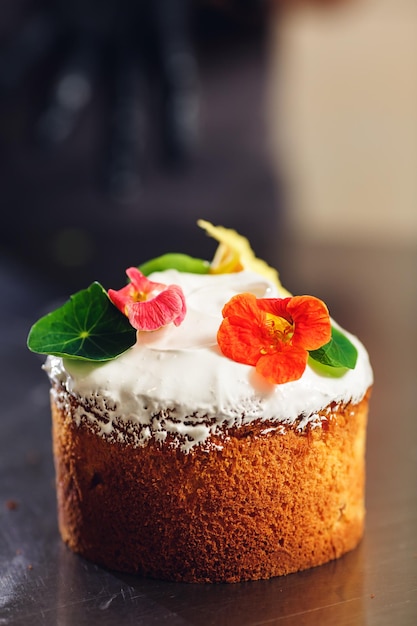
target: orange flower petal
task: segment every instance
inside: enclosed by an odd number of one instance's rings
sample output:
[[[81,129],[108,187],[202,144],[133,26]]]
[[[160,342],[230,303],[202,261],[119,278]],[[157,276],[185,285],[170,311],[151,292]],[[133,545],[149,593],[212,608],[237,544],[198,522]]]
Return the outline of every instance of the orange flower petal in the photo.
[[[292,345],[300,345],[307,350],[315,350],[326,344],[331,338],[331,323],[329,313],[327,307],[324,302],[317,298],[309,296],[297,296],[290,299],[288,306],[288,310],[291,314],[295,325],[295,330]]]
[[[270,382],[274,384],[281,384],[297,380],[301,377],[305,370],[308,357],[308,351],[292,346],[284,345],[280,351],[274,354],[261,356],[256,365],[256,371]]]
[[[326,305],[319,299],[308,296],[300,296],[284,298],[256,299],[255,295],[244,293],[233,297],[223,308],[224,319],[218,331],[218,343],[223,353],[228,357],[238,362],[256,366],[257,371],[270,382],[278,384],[299,379],[305,370],[308,358],[308,350],[316,349],[326,344],[331,339],[331,326],[329,314]]]
[[[221,324],[217,336],[217,340],[223,354],[229,358],[238,362],[254,366],[259,359],[261,346],[257,336],[257,328],[250,322],[246,325],[239,325],[233,324],[229,319],[225,319]]]
[[[235,319],[236,324],[240,318],[242,323],[249,321],[253,324],[257,322],[262,324],[264,317],[258,306],[258,302],[255,296],[250,293],[242,293],[234,296],[223,306],[222,314],[224,318],[228,318]]]
[[[261,310],[286,319],[294,325],[294,334],[291,342],[293,346],[299,346],[307,350],[314,350],[326,344],[331,338],[331,324],[328,309],[324,302],[317,298],[310,296],[295,296],[295,297],[280,299],[262,299],[258,300],[258,305]]]

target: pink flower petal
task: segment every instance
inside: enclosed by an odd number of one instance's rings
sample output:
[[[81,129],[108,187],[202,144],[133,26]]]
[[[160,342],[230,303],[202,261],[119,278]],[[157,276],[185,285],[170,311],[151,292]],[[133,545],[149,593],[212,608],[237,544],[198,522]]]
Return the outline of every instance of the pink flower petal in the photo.
[[[135,289],[139,293],[144,294],[148,294],[154,291],[161,291],[166,288],[166,285],[159,283],[151,281],[144,275],[135,267],[131,267],[126,270],[126,273]]]
[[[108,290],[109,298],[118,309],[129,318],[131,325],[138,330],[152,331],[160,328],[172,322],[178,326],[184,319],[186,312],[185,297],[181,288],[176,285],[167,286],[163,284],[151,281],[146,277],[135,267],[130,267],[125,271],[131,282],[120,290]]]
[[[115,290],[111,289],[108,290],[108,295],[110,299],[113,303],[122,313],[126,314],[126,311],[125,311],[127,303],[132,299],[132,285],[130,284],[119,290]]]
[[[156,330],[172,322],[178,326],[184,319],[186,311],[185,299],[181,288],[175,285],[168,286],[156,296],[148,300],[141,302],[130,302],[127,306],[127,315],[132,326],[138,330],[149,331]]]

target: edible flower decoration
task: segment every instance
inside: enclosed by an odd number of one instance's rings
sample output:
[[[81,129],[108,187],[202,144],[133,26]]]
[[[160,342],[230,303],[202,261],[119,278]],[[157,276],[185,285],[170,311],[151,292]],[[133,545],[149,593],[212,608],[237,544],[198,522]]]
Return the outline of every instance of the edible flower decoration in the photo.
[[[310,357],[323,365],[333,367],[354,367],[356,362],[356,349],[342,333],[332,328],[328,310],[323,301],[311,296],[299,296],[284,298],[273,298],[257,299],[253,294],[244,293],[234,296],[224,307],[222,313],[224,318],[219,328],[217,338],[219,346],[224,355],[240,363],[254,366],[259,374],[272,384],[280,384],[297,380],[302,376]]]
[[[219,274],[239,272],[243,270],[249,270],[265,277],[277,286],[281,292],[289,296],[292,295],[281,284],[277,270],[267,264],[264,260],[257,258],[247,238],[241,235],[237,231],[221,226],[216,226],[205,220],[199,219],[197,224],[219,243],[211,262],[179,253],[168,253],[150,260],[139,266],[139,270],[146,276],[153,272],[174,269],[178,271],[202,274]]]
[[[326,375],[339,375],[356,364],[357,350],[345,335],[330,323],[329,313],[324,303],[309,296],[292,296],[281,285],[277,271],[256,257],[247,239],[232,230],[199,219],[198,225],[219,242],[212,262],[179,253],[168,253],[125,271],[130,281],[122,288],[106,290],[98,281],[71,296],[63,305],[39,319],[31,328],[28,335],[27,346],[32,352],[94,362],[105,362],[116,358],[136,344],[138,332],[155,332],[171,323],[176,326],[181,324],[186,314],[186,303],[184,294],[178,285],[166,285],[148,278],[148,274],[169,269],[196,274],[234,273],[247,269],[266,277],[278,287],[284,298],[258,299],[253,294],[238,294],[224,306],[222,322],[217,335],[219,347],[226,357],[254,366],[261,375],[274,384],[295,380],[301,376],[308,362]]]
[[[185,297],[180,287],[175,285],[168,286],[148,280],[137,268],[129,268],[126,272],[131,281],[119,291],[110,289],[107,293],[99,282],[94,282],[86,289],[79,291],[60,307],[41,318],[31,327],[27,341],[28,348],[34,352],[87,361],[103,362],[116,358],[136,343],[138,331],[151,331],[156,330],[172,322],[177,326],[182,322],[186,313]]]
[[[208,272],[213,274],[238,272],[244,269],[253,271],[265,277],[282,290],[284,289],[281,284],[277,270],[269,266],[264,260],[257,258],[249,243],[248,239],[238,233],[234,230],[220,226],[215,226],[207,221],[201,219],[196,223],[207,232],[207,234],[217,240],[219,243]],[[287,295],[292,295],[288,291]]]
[[[151,331],[156,330],[172,322],[177,326],[183,321],[186,313],[185,297],[181,288],[177,285],[166,285],[149,280],[136,267],[130,267],[125,272],[130,280],[129,284],[117,291],[112,289],[108,290],[109,298],[120,311],[127,316],[132,326],[136,329],[142,331]]]

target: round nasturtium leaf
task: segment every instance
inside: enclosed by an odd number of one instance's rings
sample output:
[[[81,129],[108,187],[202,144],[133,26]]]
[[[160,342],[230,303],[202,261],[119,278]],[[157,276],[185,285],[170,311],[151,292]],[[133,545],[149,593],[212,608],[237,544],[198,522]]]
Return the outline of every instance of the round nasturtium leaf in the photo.
[[[32,351],[37,353],[72,358],[89,361],[105,361],[113,359],[136,343],[136,331],[131,325],[127,317],[120,312],[111,302],[105,290],[98,282],[94,282],[86,289],[78,292],[59,308],[43,317],[34,324],[30,330],[27,341],[28,348]]]
[[[347,336],[338,329],[332,326],[332,336],[330,341],[320,348],[309,352],[310,357],[321,364],[333,367],[354,369],[356,365],[358,353],[356,348],[347,337]]]
[[[168,253],[150,260],[140,265],[138,269],[146,276],[147,276],[153,272],[162,271],[169,269],[175,269],[180,272],[185,272],[199,274],[205,274],[209,273],[210,265],[208,261],[180,253]]]

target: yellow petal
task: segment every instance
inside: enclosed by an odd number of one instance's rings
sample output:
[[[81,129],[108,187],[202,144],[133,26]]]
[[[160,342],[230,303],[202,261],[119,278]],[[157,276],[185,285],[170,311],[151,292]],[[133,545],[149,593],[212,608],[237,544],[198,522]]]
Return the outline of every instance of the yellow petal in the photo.
[[[210,265],[210,273],[228,273],[241,271],[243,269],[253,271],[265,277],[276,285],[280,290],[284,291],[287,295],[291,295],[281,284],[277,270],[271,267],[264,261],[256,257],[247,238],[244,237],[234,230],[220,226],[216,226],[205,220],[200,219],[197,223],[208,234],[220,243],[215,253],[213,260]]]

